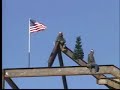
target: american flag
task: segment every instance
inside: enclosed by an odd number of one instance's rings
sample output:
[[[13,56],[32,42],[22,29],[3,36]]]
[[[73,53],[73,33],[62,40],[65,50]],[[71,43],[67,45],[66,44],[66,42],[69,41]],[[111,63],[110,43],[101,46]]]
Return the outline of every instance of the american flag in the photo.
[[[30,18],[30,33],[35,32],[42,31],[46,29],[47,27],[45,25],[34,20],[31,20]]]

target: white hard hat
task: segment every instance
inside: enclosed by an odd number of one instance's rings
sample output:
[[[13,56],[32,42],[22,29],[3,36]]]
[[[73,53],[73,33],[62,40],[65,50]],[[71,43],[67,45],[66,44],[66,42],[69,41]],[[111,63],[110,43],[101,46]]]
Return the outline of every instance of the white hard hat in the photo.
[[[92,49],[89,51],[94,52],[94,50]]]
[[[59,32],[60,35],[62,32]]]

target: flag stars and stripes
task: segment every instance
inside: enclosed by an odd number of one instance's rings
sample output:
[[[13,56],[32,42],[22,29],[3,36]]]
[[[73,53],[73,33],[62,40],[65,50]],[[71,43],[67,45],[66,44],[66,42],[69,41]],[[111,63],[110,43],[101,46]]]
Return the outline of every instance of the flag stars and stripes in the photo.
[[[45,25],[34,20],[29,18],[29,33],[28,46],[28,67],[30,67],[30,35],[31,33],[45,30],[47,27]]]
[[[34,32],[42,31],[46,29],[47,28],[44,24],[37,22],[34,20],[30,20],[30,31],[31,33]]]

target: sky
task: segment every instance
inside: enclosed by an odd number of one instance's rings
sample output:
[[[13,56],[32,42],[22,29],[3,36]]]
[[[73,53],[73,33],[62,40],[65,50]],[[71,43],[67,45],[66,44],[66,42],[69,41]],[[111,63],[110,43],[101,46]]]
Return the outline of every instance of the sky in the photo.
[[[58,32],[63,32],[67,47],[73,51],[75,46],[76,37],[81,35],[82,42],[82,46],[84,53],[84,60],[87,61],[87,57],[91,49],[94,49],[95,54],[94,54],[97,65],[114,65],[120,68],[119,53],[119,0],[2,0],[2,68],[28,68],[28,42],[29,18],[33,19],[39,22],[44,23],[47,27],[47,29],[41,32],[36,32],[31,34],[31,56],[30,67],[47,67],[49,57],[53,49],[54,45],[53,43],[56,39]],[[13,78],[13,80],[19,88],[30,89],[63,89],[62,77],[58,76],[51,76],[47,77],[43,77],[21,78]],[[68,88],[71,89],[107,89],[107,87],[103,85],[96,84],[96,79],[92,76],[82,75],[82,76],[79,75],[75,76],[66,76],[67,80]],[[64,54],[62,53],[63,57],[64,65],[67,66],[79,66]],[[52,66],[59,66],[58,56],[55,60]],[[5,88],[7,89],[11,88],[5,81]]]

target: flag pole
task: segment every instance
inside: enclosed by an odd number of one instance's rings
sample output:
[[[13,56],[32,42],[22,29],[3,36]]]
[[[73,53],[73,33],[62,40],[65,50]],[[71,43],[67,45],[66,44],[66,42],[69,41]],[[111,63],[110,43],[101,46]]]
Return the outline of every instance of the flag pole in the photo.
[[[29,19],[29,34],[28,47],[28,67],[30,67],[30,17]]]

